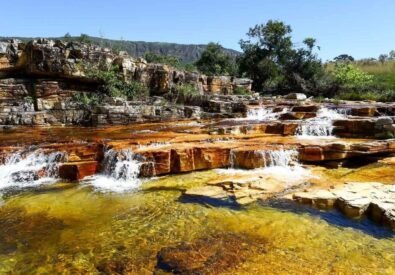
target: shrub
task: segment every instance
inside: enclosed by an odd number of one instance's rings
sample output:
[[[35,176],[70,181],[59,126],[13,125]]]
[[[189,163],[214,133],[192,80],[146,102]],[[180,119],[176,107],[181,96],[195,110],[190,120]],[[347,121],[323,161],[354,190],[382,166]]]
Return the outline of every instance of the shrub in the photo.
[[[233,93],[233,94],[238,95],[249,95],[251,94],[249,90],[243,87],[240,87],[238,86],[234,88]]]
[[[78,104],[79,105],[87,108],[92,107],[98,106],[102,101],[103,99],[103,94],[99,94],[91,92],[79,92],[74,94],[73,93],[72,101]]]
[[[106,70],[100,70],[91,66],[87,65],[85,70],[87,77],[94,79],[102,83],[101,84],[99,91],[103,94],[113,97],[123,97],[129,99],[141,99],[145,98],[149,96],[149,90],[146,86],[139,82],[133,81],[127,82],[122,79],[117,66],[114,66]]]
[[[335,64],[335,67],[332,73],[335,81],[340,87],[348,89],[361,89],[369,87],[369,85],[373,84],[373,76],[369,74],[364,72],[353,65],[348,63],[339,62]]]
[[[196,87],[194,85],[188,84],[180,84],[175,87],[173,91],[173,100],[178,103],[185,103],[191,101],[195,98],[200,96],[200,94]]]
[[[168,55],[161,55],[150,52],[148,52],[144,54],[144,57],[148,63],[155,63],[166,64],[176,68],[181,68],[181,63],[179,59],[177,57]]]

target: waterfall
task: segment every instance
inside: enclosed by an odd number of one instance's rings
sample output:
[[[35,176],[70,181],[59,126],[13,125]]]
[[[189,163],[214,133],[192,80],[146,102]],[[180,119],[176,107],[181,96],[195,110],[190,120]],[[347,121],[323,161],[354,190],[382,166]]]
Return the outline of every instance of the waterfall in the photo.
[[[141,182],[138,177],[140,173],[142,162],[138,155],[137,155],[130,150],[122,150],[118,151],[113,149],[105,149],[104,158],[102,162],[102,171],[100,174],[88,177],[85,181],[99,191],[104,192],[116,192],[120,193],[136,189],[140,186]]]
[[[62,152],[57,152],[45,153],[41,148],[33,151],[29,150],[23,151],[19,151],[12,154],[6,158],[3,165],[0,165],[0,189],[30,187],[48,183],[53,183],[56,179],[58,171],[58,164],[66,160],[68,156]]]
[[[215,170],[220,174],[223,174],[231,176],[241,176],[245,175],[249,176],[253,179],[257,177],[257,176],[265,178],[267,177],[287,186],[291,186],[296,183],[302,183],[311,176],[310,171],[302,166],[298,161],[298,151],[294,149],[287,149],[280,147],[272,150],[268,149],[254,151],[253,157],[259,159],[263,159],[263,165],[261,168],[253,169],[237,169],[236,151],[231,151],[230,158],[230,169],[219,169]]]
[[[288,110],[289,109],[285,108],[280,112],[274,112],[274,109],[272,108],[267,108],[263,106],[258,107],[260,108],[252,108],[248,109],[247,114],[247,119],[254,120],[276,120],[282,114],[287,112]]]
[[[314,118],[308,119],[300,125],[298,127],[296,131],[296,135],[302,137],[332,137],[333,125],[333,120],[338,119],[342,119],[346,116],[336,110],[332,110],[327,108],[322,108],[317,112],[317,116]]]
[[[299,165],[298,160],[298,151],[293,149],[289,149],[279,148],[280,149],[268,150],[258,150],[254,151],[254,157],[263,159],[263,168],[274,167],[294,167]],[[230,151],[230,168],[236,168],[236,155],[234,151]]]
[[[295,150],[277,149],[279,150],[259,150],[255,152],[262,157],[264,161],[264,166],[267,167],[289,167],[296,166],[298,163],[298,152],[299,151]]]

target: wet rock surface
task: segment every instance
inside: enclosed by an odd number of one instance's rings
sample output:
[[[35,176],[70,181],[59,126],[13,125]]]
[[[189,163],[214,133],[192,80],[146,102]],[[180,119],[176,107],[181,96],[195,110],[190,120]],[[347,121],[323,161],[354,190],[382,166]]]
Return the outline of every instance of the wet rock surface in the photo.
[[[395,195],[395,185],[385,185],[380,183],[370,182],[352,182],[344,185],[337,186],[332,189],[324,190],[314,190],[303,192],[298,192],[293,195],[293,199],[300,203],[312,205],[321,209],[327,209],[336,208],[349,218],[360,218],[363,216],[367,216],[377,223],[389,226],[395,230],[394,223]]]
[[[257,255],[266,253],[266,240],[252,237],[244,234],[223,233],[213,235],[198,239],[190,243],[185,243],[172,247],[167,247],[160,250],[157,256],[158,260],[157,265],[157,270],[162,270],[176,274],[217,274],[225,272],[234,268],[241,264],[248,259]]]

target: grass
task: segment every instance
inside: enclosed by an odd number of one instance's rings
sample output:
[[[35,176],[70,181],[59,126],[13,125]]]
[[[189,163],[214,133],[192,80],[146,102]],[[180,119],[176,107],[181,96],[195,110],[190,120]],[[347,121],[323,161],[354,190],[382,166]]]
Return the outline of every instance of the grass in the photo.
[[[395,60],[390,60],[383,63],[376,61],[377,62],[359,61],[355,62],[355,65],[363,71],[373,75],[374,77],[374,83],[378,86],[388,89],[395,90]]]
[[[336,99],[344,100],[359,101],[367,100],[385,102],[391,102],[395,101],[395,90],[388,90],[384,91],[342,91],[337,94]]]

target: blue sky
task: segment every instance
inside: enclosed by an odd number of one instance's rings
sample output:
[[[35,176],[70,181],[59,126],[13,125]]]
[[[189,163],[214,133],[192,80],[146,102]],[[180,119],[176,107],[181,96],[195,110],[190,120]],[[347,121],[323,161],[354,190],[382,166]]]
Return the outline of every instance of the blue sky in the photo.
[[[110,1],[90,0],[71,0],[65,1],[44,0],[38,1],[24,0],[13,0],[1,2],[2,11],[0,18],[0,36],[63,36],[67,31],[76,36],[83,32],[93,36],[102,36],[115,39],[185,43],[192,44],[203,44],[213,41],[234,49],[239,49],[238,41],[243,38],[250,27],[258,23],[264,23],[270,19],[281,20],[292,26],[294,41],[299,44],[305,37],[315,37],[322,48],[318,55],[325,60],[346,52],[357,58],[376,57],[382,53],[386,53],[395,48],[395,0],[389,0],[267,0],[148,0],[114,0]]]

